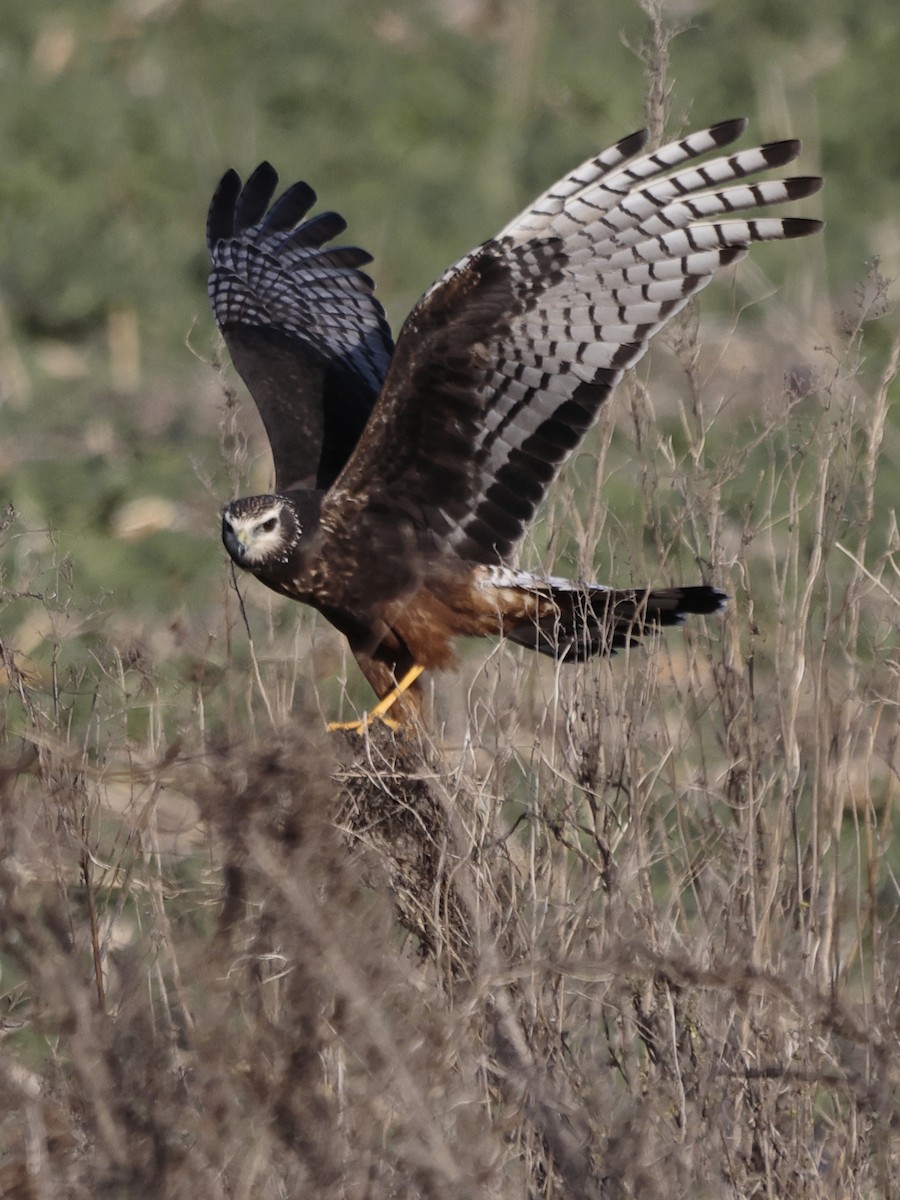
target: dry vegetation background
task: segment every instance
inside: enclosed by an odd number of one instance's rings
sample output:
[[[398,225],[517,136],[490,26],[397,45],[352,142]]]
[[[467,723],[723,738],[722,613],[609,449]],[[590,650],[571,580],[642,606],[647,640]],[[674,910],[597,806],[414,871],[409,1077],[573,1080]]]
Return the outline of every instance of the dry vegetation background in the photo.
[[[900,1195],[900,895],[893,827],[900,799],[900,545],[896,515],[900,425],[889,409],[900,349],[888,275],[897,252],[896,165],[863,181],[855,225],[845,156],[867,152],[813,117],[863,77],[894,55],[897,19],[889,5],[871,18],[827,4],[812,24],[754,5],[691,8],[694,28],[669,47],[663,28],[635,7],[482,3],[330,6],[330,17],[302,4],[258,107],[235,50],[167,87],[164,70],[195,36],[213,52],[251,29],[260,55],[289,9],[177,3],[104,7],[102,25],[76,4],[43,21],[20,14],[0,59],[37,93],[90,69],[95,37],[128,99],[71,109],[102,139],[120,121],[128,152],[158,140],[154,189],[121,149],[107,183],[137,265],[75,203],[95,193],[75,170],[48,190],[41,137],[1,194],[19,238],[7,237],[2,361],[6,498],[0,621],[6,739],[0,771],[0,1196],[11,1197],[322,1198],[781,1197],[883,1200]],[[624,582],[714,580],[735,598],[726,613],[612,660],[566,669],[487,642],[464,648],[460,673],[436,679],[432,727],[404,739],[327,736],[323,719],[351,714],[368,700],[337,637],[311,616],[240,580],[244,612],[215,540],[220,500],[266,480],[269,468],[228,375],[189,356],[213,357],[203,304],[199,244],[206,193],[226,164],[272,155],[264,128],[310,142],[324,204],[342,207],[342,178],[365,222],[358,239],[378,252],[387,303],[401,312],[436,272],[577,159],[638,123],[642,87],[652,121],[717,120],[735,109],[706,107],[731,72],[756,137],[805,134],[804,171],[835,165],[827,239],[762,250],[682,320],[614,400],[608,419],[573,463],[523,554],[524,562]],[[47,238],[64,253],[66,219],[95,236],[83,274],[74,256],[55,289],[41,273]],[[171,137],[200,147],[187,206],[183,162],[146,115],[163,105]],[[332,124],[377,146],[356,176]],[[390,68],[384,107],[362,120],[377,74]],[[439,243],[427,217],[440,192],[448,208]],[[455,151],[454,131],[470,122],[485,138]],[[144,126],[127,124],[127,104],[149,95]],[[410,264],[390,255],[408,220]],[[426,80],[435,80],[432,123],[420,110]],[[550,139],[542,168],[529,161],[528,146]],[[188,274],[163,288],[169,254]],[[290,89],[308,90],[300,131]],[[734,30],[745,29],[747,61],[734,55]],[[53,143],[61,96],[41,132]]]

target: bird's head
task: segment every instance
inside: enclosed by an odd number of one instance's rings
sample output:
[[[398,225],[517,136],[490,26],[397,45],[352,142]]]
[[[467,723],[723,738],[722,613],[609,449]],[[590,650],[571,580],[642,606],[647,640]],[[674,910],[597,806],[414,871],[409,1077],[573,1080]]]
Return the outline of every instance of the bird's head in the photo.
[[[277,495],[264,495],[236,499],[225,508],[222,515],[222,536],[224,544],[234,562],[241,567],[252,571],[287,564],[302,535],[302,531],[295,506],[288,498]]]

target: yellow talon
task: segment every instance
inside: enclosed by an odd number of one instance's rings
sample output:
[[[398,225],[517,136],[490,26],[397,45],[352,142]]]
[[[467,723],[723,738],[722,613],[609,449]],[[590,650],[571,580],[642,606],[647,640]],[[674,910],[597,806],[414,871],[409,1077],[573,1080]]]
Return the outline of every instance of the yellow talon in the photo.
[[[387,712],[400,697],[418,678],[424,670],[424,666],[414,665],[395,686],[373,709],[359,720],[350,722],[329,722],[326,730],[330,732],[341,730],[355,732],[361,735],[373,719],[378,719],[395,732],[402,728],[402,723],[386,716]]]

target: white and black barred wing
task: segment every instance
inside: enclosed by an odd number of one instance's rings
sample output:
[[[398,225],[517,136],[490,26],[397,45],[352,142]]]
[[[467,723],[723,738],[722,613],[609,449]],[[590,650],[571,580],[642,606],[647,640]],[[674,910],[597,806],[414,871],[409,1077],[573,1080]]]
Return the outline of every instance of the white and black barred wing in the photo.
[[[381,397],[363,439],[334,489],[332,521],[339,521],[340,504],[350,492],[380,511],[400,511],[439,546],[468,562],[505,562],[560,468],[596,420],[602,404],[624,372],[642,356],[652,335],[724,266],[744,256],[753,242],[805,236],[820,228],[821,222],[796,218],[739,218],[732,214],[810,195],[822,184],[814,177],[746,183],[747,176],[791,162],[800,150],[797,141],[780,142],[696,164],[692,161],[733,141],[746,128],[743,121],[729,121],[691,135],[651,153],[641,154],[647,135],[635,133],[573,171],[516,218],[500,234],[463,258],[431,287],[404,325]]]
[[[304,220],[317,197],[307,183],[295,183],[270,207],[279,177],[270,165],[263,162],[243,185],[236,171],[226,172],[211,201],[207,225],[207,241],[212,264],[209,280],[210,303],[233,360],[260,410],[273,452],[277,489],[329,487],[354,448],[380,391],[394,345],[382,308],[374,296],[372,280],[358,268],[371,261],[371,256],[356,247],[328,247],[324,245],[346,229],[345,220],[332,211]]]

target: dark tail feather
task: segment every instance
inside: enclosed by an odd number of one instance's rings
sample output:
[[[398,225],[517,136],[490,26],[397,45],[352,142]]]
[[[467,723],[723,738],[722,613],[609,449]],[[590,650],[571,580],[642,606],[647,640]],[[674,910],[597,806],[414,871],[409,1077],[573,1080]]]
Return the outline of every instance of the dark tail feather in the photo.
[[[508,636],[511,641],[563,661],[580,662],[599,654],[610,654],[665,626],[684,624],[687,614],[708,614],[718,612],[729,598],[723,591],[707,586],[643,590],[615,590],[574,584],[569,587],[553,587],[550,594],[556,609],[536,622],[514,629]]]

